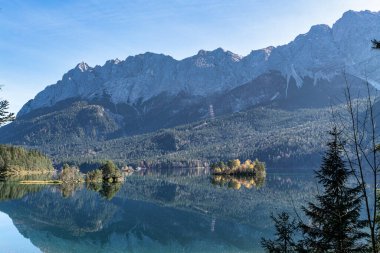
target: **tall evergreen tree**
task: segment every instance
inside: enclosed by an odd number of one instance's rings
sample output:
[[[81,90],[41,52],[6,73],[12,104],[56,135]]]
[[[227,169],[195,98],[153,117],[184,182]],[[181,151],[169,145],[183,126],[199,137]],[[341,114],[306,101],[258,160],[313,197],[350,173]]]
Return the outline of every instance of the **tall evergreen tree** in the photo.
[[[0,103],[0,126],[1,126],[10,121],[13,121],[15,118],[14,114],[7,111],[9,107],[9,102],[6,100],[1,100]]]
[[[283,212],[275,217],[272,213],[271,218],[275,222],[276,232],[276,239],[273,240],[261,238],[261,243],[262,247],[269,253],[289,253],[296,252],[296,248],[297,246],[293,239],[294,233],[297,229],[297,225],[295,219],[291,220],[288,213]]]
[[[323,189],[323,193],[316,196],[316,203],[309,202],[308,207],[303,207],[304,212],[308,216],[310,220],[309,224],[301,224],[300,226],[305,238],[301,243],[311,252],[332,252],[345,253],[362,251],[364,247],[360,240],[364,238],[365,234],[362,230],[364,223],[359,220],[361,204],[360,186],[350,187],[348,182],[353,173],[345,167],[345,163],[341,157],[343,149],[342,144],[339,139],[339,133],[335,127],[330,133],[332,141],[328,143],[328,149],[325,154],[321,168],[316,172],[316,176]]]

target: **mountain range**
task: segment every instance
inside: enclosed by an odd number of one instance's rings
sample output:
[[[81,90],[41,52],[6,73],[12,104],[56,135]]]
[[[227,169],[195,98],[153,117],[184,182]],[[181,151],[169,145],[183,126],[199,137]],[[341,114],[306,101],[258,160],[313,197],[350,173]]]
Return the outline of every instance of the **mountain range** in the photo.
[[[0,142],[45,148],[54,145],[48,152],[52,155],[63,155],[56,150],[64,150],[65,145],[86,145],[125,138],[133,143],[133,136],[141,135],[156,136],[149,133],[201,121],[226,120],[233,120],[234,113],[245,112],[255,115],[255,108],[268,108],[272,110],[302,110],[300,117],[309,113],[315,113],[315,109],[327,107],[342,98],[344,88],[348,83],[357,94],[367,82],[375,88],[380,88],[380,51],[371,49],[371,39],[380,38],[380,12],[360,11],[362,12],[348,11],[331,27],[324,25],[315,25],[306,33],[298,36],[286,45],[255,50],[244,57],[221,48],[211,51],[200,50],[196,55],[180,60],[162,54],[146,53],[129,57],[124,60],[109,60],[102,66],[91,67],[83,62],[67,72],[56,84],[48,86],[33,99],[26,103],[18,113],[16,120],[0,129]],[[270,118],[270,123],[282,125],[274,118]]]

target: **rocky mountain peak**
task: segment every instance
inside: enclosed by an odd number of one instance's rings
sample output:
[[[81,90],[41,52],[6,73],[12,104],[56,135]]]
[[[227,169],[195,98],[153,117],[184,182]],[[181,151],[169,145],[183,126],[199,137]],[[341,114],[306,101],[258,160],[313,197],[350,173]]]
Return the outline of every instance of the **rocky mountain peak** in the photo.
[[[174,59],[170,56],[148,52],[134,56],[129,57],[123,61],[117,59],[108,61],[102,66],[97,66],[93,68],[82,62],[63,76],[62,80],[53,85],[49,86],[21,109],[20,116],[36,109],[53,105],[60,101],[71,98],[91,99],[96,94],[109,94],[111,102],[116,104],[121,103],[132,104],[138,101],[145,101],[163,93],[178,94],[184,91],[190,95],[206,97],[215,93],[228,91],[271,71],[276,71],[282,74],[288,81],[288,87],[291,80],[295,80],[297,87],[302,87],[305,78],[312,78],[315,84],[320,80],[329,80],[344,70],[349,74],[368,80],[376,86],[380,81],[380,52],[371,49],[370,40],[375,38],[380,39],[380,12],[372,12],[366,11],[360,12],[348,11],[331,28],[326,25],[315,25],[306,33],[298,36],[291,42],[282,46],[266,48],[252,51],[249,55],[242,57],[229,51],[219,48],[212,51],[201,50],[195,55],[179,61]]]
[[[84,72],[90,69],[90,66],[86,63],[82,61],[82,62],[76,65],[75,69],[77,69],[81,71],[82,72]]]

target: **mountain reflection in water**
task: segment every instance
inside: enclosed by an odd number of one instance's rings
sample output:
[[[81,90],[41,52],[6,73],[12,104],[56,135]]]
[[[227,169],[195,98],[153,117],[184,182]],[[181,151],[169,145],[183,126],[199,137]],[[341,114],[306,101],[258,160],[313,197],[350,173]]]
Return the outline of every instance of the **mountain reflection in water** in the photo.
[[[126,178],[124,184],[114,185],[98,186],[80,185],[66,190],[61,186],[51,186],[21,185],[14,183],[0,183],[0,211],[10,216],[17,231],[43,252],[217,252],[262,252],[259,244],[261,236],[269,236],[273,234],[273,227],[269,217],[270,213],[286,210],[292,213],[294,208],[305,203],[316,189],[310,175],[302,174],[268,174],[265,183],[260,187],[240,187],[236,190],[226,187],[214,187],[212,179],[206,170],[195,169],[177,170],[142,171]]]

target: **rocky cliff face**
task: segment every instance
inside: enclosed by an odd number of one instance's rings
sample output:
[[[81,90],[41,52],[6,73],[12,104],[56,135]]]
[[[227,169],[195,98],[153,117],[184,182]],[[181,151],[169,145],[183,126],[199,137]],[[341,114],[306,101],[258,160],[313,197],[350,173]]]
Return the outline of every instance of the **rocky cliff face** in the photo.
[[[176,60],[169,56],[160,54],[148,53],[129,57],[123,61],[117,59],[108,61],[102,66],[91,67],[82,62],[63,76],[61,80],[42,91],[21,109],[17,116],[22,116],[36,109],[52,106],[61,101],[71,98],[90,100],[107,96],[113,104],[123,103],[130,105],[148,100],[164,92],[171,95],[176,95],[182,92],[194,96],[206,97],[216,93],[224,93],[272,71],[280,72],[286,80],[286,86],[266,96],[272,98],[278,92],[285,92],[285,97],[292,79],[298,88],[303,86],[305,78],[312,79],[314,86],[321,80],[328,81],[344,72],[362,79],[367,79],[375,86],[379,86],[380,78],[380,52],[371,49],[370,40],[374,38],[380,38],[380,13],[366,11],[360,12],[348,11],[331,28],[326,25],[317,25],[312,27],[308,33],[297,36],[295,40],[286,45],[256,50],[244,57],[219,48],[213,51],[200,50],[197,55],[181,60]]]
[[[331,104],[331,100],[343,95],[346,79],[354,90],[367,80],[376,88],[380,87],[380,50],[372,50],[370,41],[375,38],[380,39],[380,12],[358,12],[348,11],[331,27],[324,25],[312,26],[308,33],[300,35],[287,45],[256,50],[243,57],[219,48],[213,51],[200,50],[197,55],[179,61],[163,54],[147,53],[129,57],[122,61],[117,59],[108,61],[102,66],[89,67],[86,63],[81,63],[66,73],[60,81],[47,87],[21,108],[16,121],[0,129],[0,142],[13,143],[36,146],[54,142],[62,143],[102,141],[123,136],[140,134],[193,122],[199,120],[241,111],[257,106],[271,106],[285,108],[323,107]]]

